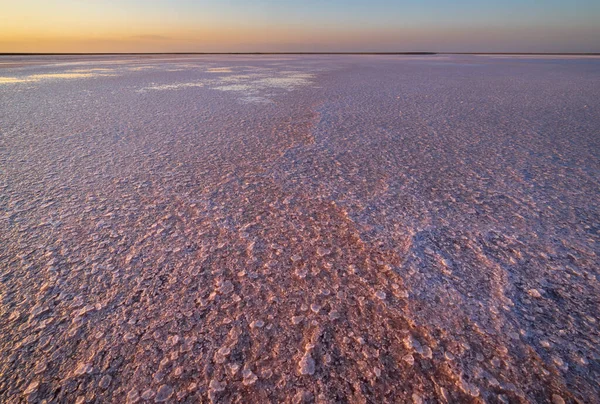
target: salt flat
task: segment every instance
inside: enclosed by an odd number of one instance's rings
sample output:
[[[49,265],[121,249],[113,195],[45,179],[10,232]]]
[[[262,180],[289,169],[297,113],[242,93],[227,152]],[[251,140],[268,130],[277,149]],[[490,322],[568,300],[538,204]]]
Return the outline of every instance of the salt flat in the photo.
[[[179,56],[76,56],[0,57],[0,401],[48,403],[218,402],[485,403],[600,402],[600,210],[600,57],[321,55]]]

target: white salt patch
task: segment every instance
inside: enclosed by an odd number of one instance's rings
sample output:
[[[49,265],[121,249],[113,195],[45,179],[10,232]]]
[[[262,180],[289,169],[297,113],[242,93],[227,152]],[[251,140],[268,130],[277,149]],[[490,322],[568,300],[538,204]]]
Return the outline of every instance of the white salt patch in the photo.
[[[33,82],[38,82],[43,80],[62,79],[73,79],[92,78],[99,77],[112,76],[111,74],[89,73],[50,73],[48,74],[39,74],[31,75],[23,77],[0,77],[0,84],[11,84]]]
[[[14,77],[0,77],[0,84],[5,84],[22,83],[30,81],[26,79]]]
[[[232,69],[228,67],[218,67],[216,68],[210,68],[206,70],[206,72],[213,73],[231,73],[232,71]]]
[[[230,85],[221,86],[213,87],[213,89],[214,89],[222,91],[237,91],[241,92],[248,91],[255,89],[255,87],[251,85],[247,84],[232,84]]]
[[[142,88],[137,92],[151,91],[155,91],[176,90],[186,88],[200,87],[204,87],[204,83],[200,82],[189,82],[185,83],[168,84],[160,85],[154,85]]]

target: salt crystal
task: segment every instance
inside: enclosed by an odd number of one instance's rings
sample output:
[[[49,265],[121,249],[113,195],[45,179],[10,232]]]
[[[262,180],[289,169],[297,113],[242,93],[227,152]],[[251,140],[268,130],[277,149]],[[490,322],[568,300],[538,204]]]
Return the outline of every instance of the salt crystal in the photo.
[[[30,394],[38,389],[40,383],[38,382],[40,381],[32,381],[25,390],[24,393],[26,395]]]
[[[243,383],[246,387],[255,383],[257,379],[257,376],[249,369],[245,369],[242,373],[243,379]]]
[[[148,400],[152,398],[154,395],[154,391],[151,389],[147,389],[142,393],[140,397],[144,400]]]
[[[315,362],[310,353],[308,351],[302,358],[299,363],[299,371],[301,375],[313,375],[315,371]]]
[[[134,389],[129,391],[126,397],[126,402],[127,404],[131,404],[135,403],[140,400],[138,399],[140,398],[139,394],[137,390]]]
[[[91,364],[86,363],[82,363],[78,365],[78,367],[74,370],[75,375],[79,376],[84,374],[85,373],[91,373],[92,369],[92,368]]]
[[[229,367],[230,373],[232,376],[236,374],[240,367],[240,365],[236,363],[232,363],[228,365]]]
[[[225,382],[220,382],[214,379],[212,380],[211,380],[209,384],[209,388],[214,391],[219,392],[224,391],[226,384]]]
[[[230,348],[226,346],[222,347],[216,352],[220,355],[225,356],[229,355],[230,351]]]
[[[264,321],[260,320],[257,320],[251,323],[251,328],[262,328],[264,325]]]
[[[157,394],[156,395],[155,402],[164,402],[168,400],[172,395],[174,391],[172,387],[168,385],[162,385],[158,390]]]
[[[99,382],[99,384],[100,388],[105,389],[107,389],[109,386],[112,380],[112,377],[109,375],[104,375]]]
[[[43,372],[47,369],[47,363],[42,361],[43,362],[40,362],[35,366],[34,371],[35,374],[39,374]]]
[[[317,250],[317,254],[321,257],[322,257],[329,254],[332,251],[330,250],[322,247],[318,247]]]
[[[219,287],[219,292],[223,294],[228,294],[232,292],[233,292],[234,288],[233,283],[230,281],[224,281]]]

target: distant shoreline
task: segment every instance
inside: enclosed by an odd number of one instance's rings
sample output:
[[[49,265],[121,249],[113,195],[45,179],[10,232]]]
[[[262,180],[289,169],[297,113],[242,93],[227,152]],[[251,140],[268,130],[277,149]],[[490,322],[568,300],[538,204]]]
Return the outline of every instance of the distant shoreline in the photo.
[[[144,56],[157,55],[506,55],[529,56],[600,56],[600,53],[589,52],[587,53],[535,53],[513,52],[116,52],[112,53],[106,52],[99,52],[83,53],[70,52],[68,53],[0,53],[0,56],[85,56],[136,55]]]

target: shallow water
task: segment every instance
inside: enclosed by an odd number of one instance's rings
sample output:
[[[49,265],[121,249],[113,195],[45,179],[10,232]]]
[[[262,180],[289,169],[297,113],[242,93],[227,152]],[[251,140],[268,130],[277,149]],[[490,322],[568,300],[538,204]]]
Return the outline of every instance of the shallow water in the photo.
[[[449,56],[185,56],[167,57],[1,57],[0,68],[0,401],[7,402],[303,402],[600,402],[600,319],[599,248],[600,58]]]

